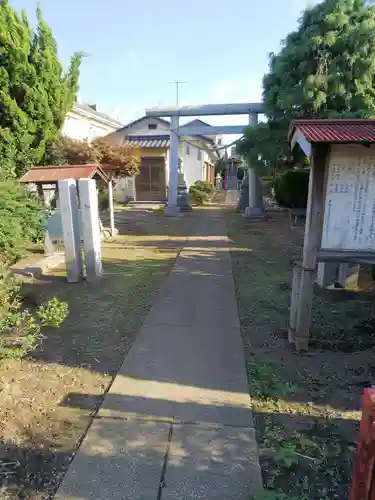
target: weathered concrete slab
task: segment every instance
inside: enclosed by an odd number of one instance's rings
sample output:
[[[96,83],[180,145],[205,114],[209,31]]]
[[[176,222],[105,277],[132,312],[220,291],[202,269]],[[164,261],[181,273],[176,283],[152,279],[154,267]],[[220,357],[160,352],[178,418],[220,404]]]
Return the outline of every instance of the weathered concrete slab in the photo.
[[[200,425],[174,425],[162,496],[162,500],[215,500],[219,499],[232,500],[249,500],[250,494],[262,488],[260,469],[257,454],[257,448],[254,430],[220,426],[212,428]]]
[[[170,425],[166,423],[150,422],[142,422],[135,420],[96,419],[93,423],[73,461],[55,497],[56,500],[156,500],[168,441]]]

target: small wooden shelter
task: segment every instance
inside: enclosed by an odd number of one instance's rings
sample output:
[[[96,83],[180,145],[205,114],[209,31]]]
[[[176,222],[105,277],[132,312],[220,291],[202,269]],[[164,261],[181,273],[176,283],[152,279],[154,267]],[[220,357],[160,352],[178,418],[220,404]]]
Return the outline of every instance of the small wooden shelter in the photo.
[[[39,194],[44,196],[45,200],[50,200],[51,196],[45,193],[57,193],[58,180],[73,179],[77,181],[80,179],[94,179],[100,182],[105,183],[108,187],[108,191],[110,215],[110,228],[112,237],[115,233],[114,222],[114,215],[112,181],[112,177],[105,172],[99,164],[85,164],[81,165],[61,165],[35,166],[28,170],[20,180],[21,183],[28,184],[36,184]]]
[[[289,341],[295,343],[297,351],[307,350],[310,333],[312,298],[317,261],[354,262],[375,262],[375,119],[339,119],[333,120],[317,119],[315,120],[298,120],[291,122],[288,139],[292,148],[298,144],[306,156],[310,157],[311,163],[302,264],[294,269],[290,319],[290,330]]]

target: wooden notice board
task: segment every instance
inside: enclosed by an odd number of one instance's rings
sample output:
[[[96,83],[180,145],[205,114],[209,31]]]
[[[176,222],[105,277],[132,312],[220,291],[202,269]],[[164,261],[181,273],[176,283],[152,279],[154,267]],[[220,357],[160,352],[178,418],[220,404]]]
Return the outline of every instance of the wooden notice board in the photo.
[[[321,248],[328,250],[346,250],[375,251],[375,146],[367,147],[359,145],[333,145],[330,153],[326,186],[325,204]]]

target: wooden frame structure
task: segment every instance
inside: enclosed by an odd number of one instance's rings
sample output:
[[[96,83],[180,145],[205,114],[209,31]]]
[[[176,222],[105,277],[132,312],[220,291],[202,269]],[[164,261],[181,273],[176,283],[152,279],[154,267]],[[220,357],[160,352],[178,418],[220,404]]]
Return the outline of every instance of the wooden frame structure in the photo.
[[[311,320],[311,313],[316,267],[317,261],[356,262],[375,262],[375,238],[373,247],[364,250],[359,246],[348,250],[342,247],[321,249],[323,226],[325,218],[325,205],[327,194],[327,185],[328,173],[331,167],[330,162],[331,151],[334,145],[349,145],[354,144],[361,145],[361,153],[357,153],[356,160],[369,155],[370,144],[375,144],[375,120],[323,120],[296,120],[291,123],[288,138],[291,148],[298,144],[306,156],[310,157],[311,162],[302,263],[295,265],[293,276],[292,293],[289,328],[289,341],[295,345],[297,351],[304,351],[308,349]],[[372,151],[370,159],[374,161],[365,166],[373,168],[373,172],[370,183],[375,190],[375,153]],[[352,187],[347,184],[342,192],[346,196],[354,196]],[[375,199],[372,204],[373,208],[373,218],[375,222]],[[343,210],[349,210],[349,204],[345,203]],[[334,227],[338,231],[343,231],[345,227],[339,227]]]

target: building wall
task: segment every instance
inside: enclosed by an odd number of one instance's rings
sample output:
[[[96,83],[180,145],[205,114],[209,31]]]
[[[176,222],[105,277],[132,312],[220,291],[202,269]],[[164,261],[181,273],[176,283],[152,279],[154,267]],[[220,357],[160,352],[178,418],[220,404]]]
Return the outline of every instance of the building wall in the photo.
[[[180,147],[180,157],[182,160],[182,170],[187,187],[188,188],[198,180],[204,180],[204,152],[193,146],[185,142],[181,142]]]
[[[92,118],[83,115],[73,110],[67,114],[67,116],[63,126],[62,133],[67,136],[73,139],[83,140],[84,139],[91,140],[98,137],[102,137],[116,130],[116,126],[101,122]]]
[[[122,177],[124,178],[117,179],[114,187],[113,192],[115,200],[119,203],[125,203],[136,200],[135,179],[134,177]],[[140,152],[141,158],[154,157],[165,157],[166,167],[165,178],[166,176],[166,185],[168,185],[168,176],[169,172],[168,165],[168,148],[142,148]]]

